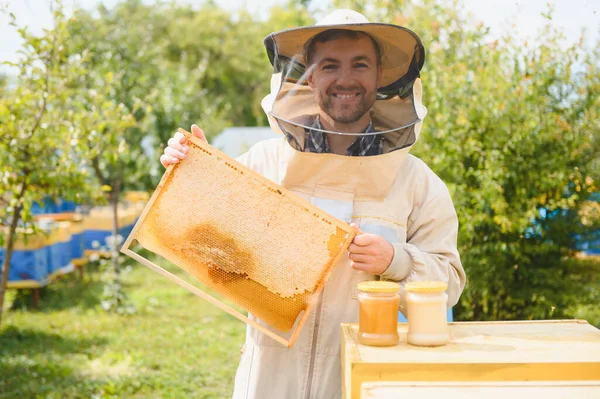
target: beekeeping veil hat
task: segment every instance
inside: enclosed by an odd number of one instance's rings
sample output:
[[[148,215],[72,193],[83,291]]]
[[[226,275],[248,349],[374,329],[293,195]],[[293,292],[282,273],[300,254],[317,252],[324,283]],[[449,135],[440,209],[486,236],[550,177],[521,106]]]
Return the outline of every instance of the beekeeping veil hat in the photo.
[[[380,135],[383,142],[383,153],[413,145],[417,138],[421,120],[427,112],[420,102],[421,90],[419,74],[424,62],[425,54],[423,44],[417,35],[406,28],[391,24],[371,23],[361,14],[355,11],[342,9],[333,12],[313,26],[285,30],[273,33],[267,36],[264,41],[268,56],[274,70],[271,82],[271,93],[263,99],[262,105],[274,130],[285,134],[291,146],[300,151],[304,151],[306,133],[311,129],[329,133],[357,136],[367,134]],[[314,94],[308,85],[307,78],[312,71],[306,60],[306,50],[311,41],[317,34],[333,29],[340,29],[361,32],[370,36],[378,45],[381,58],[381,67],[376,100],[370,111],[374,131],[365,133],[346,133],[315,129],[314,121],[319,112],[319,107]]]

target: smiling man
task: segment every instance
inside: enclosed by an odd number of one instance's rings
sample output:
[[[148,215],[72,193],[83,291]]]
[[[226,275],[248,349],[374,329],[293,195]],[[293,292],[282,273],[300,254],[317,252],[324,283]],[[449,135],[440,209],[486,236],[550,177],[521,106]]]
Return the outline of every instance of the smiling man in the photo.
[[[380,51],[377,42],[365,33],[336,29],[322,32],[310,40],[305,46],[304,57],[312,72],[307,78],[309,86],[313,91],[321,112],[313,124],[317,130],[311,130],[307,137],[306,150],[314,152],[331,152],[341,155],[359,156],[380,154],[382,150],[380,137],[376,135],[361,136],[357,139],[352,136],[329,134],[325,135],[319,130],[338,131],[349,133],[373,132],[369,111],[375,102],[380,71]]]
[[[240,162],[341,220],[354,224],[361,230],[348,249],[348,253],[333,270],[293,348],[283,346],[251,327],[247,328],[246,341],[235,381],[234,399],[336,399],[341,397],[340,323],[358,321],[357,282],[373,280],[397,281],[403,288],[408,281],[437,280],[447,283],[448,307],[456,305],[465,283],[465,276],[457,249],[458,218],[446,185],[420,160],[408,153],[418,137],[426,110],[421,101],[421,85],[419,74],[424,62],[424,48],[418,36],[404,27],[368,22],[364,16],[351,10],[337,10],[314,26],[276,32],[265,38],[266,50],[274,70],[271,82],[271,93],[264,98],[262,104],[273,130],[282,134],[282,138],[260,142],[239,158]],[[165,167],[183,160],[188,149],[183,135],[175,133],[160,160]],[[204,132],[194,124],[191,132],[205,141]],[[402,294],[400,310],[405,313],[406,302]]]

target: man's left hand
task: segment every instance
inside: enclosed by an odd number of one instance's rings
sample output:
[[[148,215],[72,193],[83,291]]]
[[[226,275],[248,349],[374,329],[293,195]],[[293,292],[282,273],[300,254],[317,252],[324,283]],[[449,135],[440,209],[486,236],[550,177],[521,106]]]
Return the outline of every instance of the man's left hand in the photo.
[[[368,273],[378,275],[382,274],[388,267],[392,261],[394,254],[394,249],[392,245],[381,236],[375,234],[371,234],[359,232],[355,237],[353,241],[348,248],[351,264],[354,269],[361,270]]]

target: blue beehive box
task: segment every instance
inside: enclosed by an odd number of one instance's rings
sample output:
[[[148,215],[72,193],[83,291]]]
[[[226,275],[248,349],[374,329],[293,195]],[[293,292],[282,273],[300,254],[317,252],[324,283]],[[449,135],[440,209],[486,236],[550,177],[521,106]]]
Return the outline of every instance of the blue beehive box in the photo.
[[[47,214],[58,213],[59,208],[56,202],[51,197],[46,197],[40,202],[33,202],[31,209],[31,214]]]
[[[61,249],[59,245],[59,232],[57,223],[46,221],[42,227],[42,229],[46,236],[46,243],[45,250],[48,267],[48,274],[49,278],[52,278],[59,274],[62,264]]]
[[[98,208],[90,211],[89,215],[84,217],[84,245],[86,254],[107,249],[107,238],[112,237],[113,219],[112,211],[107,208]],[[122,236],[124,240],[132,230],[135,222],[135,215],[131,212],[121,209],[118,214],[118,234]],[[102,248],[95,246],[94,241]]]
[[[77,207],[77,204],[73,201],[62,200],[59,202],[58,211],[61,212],[75,212]]]
[[[7,286],[10,288],[36,288],[46,285],[48,281],[48,268],[45,243],[45,237],[40,233],[36,233],[25,236],[18,234],[14,247],[11,259]],[[4,248],[0,248],[0,266],[4,260],[5,253]]]
[[[70,222],[61,222],[57,223],[53,223],[48,226],[48,238],[47,255],[49,262],[49,279],[71,272],[74,268],[71,262],[71,241]]]

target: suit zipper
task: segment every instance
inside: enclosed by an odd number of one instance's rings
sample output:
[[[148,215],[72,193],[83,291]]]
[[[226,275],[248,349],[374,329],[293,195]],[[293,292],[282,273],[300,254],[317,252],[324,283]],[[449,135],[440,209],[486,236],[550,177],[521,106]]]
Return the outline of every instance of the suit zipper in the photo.
[[[307,389],[305,398],[310,399],[310,396],[312,387],[312,383],[314,368],[316,353],[316,349],[319,329],[320,325],[320,319],[322,307],[322,303],[324,294],[324,288],[319,297],[319,299],[315,314],[315,325],[313,333],[313,337],[311,351],[310,364],[309,368]]]

